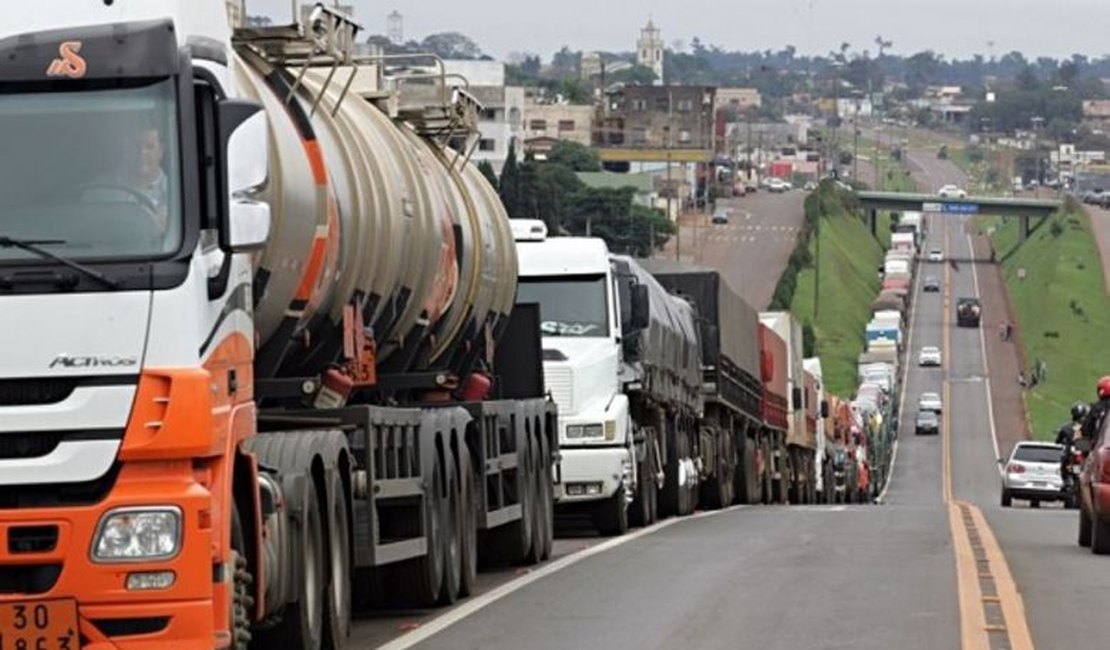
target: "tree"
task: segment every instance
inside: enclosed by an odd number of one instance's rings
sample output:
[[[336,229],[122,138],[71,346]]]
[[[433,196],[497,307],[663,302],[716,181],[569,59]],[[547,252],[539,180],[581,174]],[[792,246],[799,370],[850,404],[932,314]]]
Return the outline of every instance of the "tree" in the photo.
[[[520,172],[515,153],[515,141],[510,141],[505,164],[502,169],[501,175],[497,185],[500,197],[510,218],[526,218],[521,206],[520,185]]]
[[[558,92],[566,102],[573,104],[581,105],[591,103],[592,97],[591,90],[587,83],[576,77],[566,77],[561,80],[558,88]]]
[[[429,35],[421,41],[420,46],[423,51],[432,53],[444,59],[478,59],[484,56],[479,46],[470,38],[458,32],[443,32]]]
[[[636,85],[651,85],[657,78],[655,73],[651,68],[641,65],[634,65],[632,67],[618,71],[608,75],[607,81],[613,83],[622,83]]]
[[[589,172],[600,171],[601,167],[598,156],[595,151],[588,147],[578,143],[564,140],[556,143],[547,156],[547,162],[564,166],[573,171]]]
[[[554,53],[552,60],[552,67],[557,76],[576,76],[579,70],[581,55],[581,51],[572,51],[568,46],[564,45],[558,52]]]
[[[478,169],[494,189],[497,190],[499,184],[499,180],[491,164],[488,160],[483,160],[478,163],[477,167]]]

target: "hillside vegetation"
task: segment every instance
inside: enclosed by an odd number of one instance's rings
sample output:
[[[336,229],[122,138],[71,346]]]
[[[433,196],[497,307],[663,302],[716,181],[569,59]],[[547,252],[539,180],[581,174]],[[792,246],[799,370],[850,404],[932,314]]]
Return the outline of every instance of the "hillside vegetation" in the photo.
[[[1098,377],[1110,373],[1110,361],[1102,351],[1102,342],[1110,327],[1110,303],[1104,285],[1100,260],[1087,217],[1079,205],[1069,204],[1067,208],[1038,229],[1025,244],[1015,249],[1018,237],[1016,219],[993,224],[992,240],[1003,265],[1004,277],[1017,317],[1028,365],[1033,365],[1038,358],[1047,364],[1046,379],[1026,394],[1026,405],[1033,435],[1043,439],[1068,418],[1069,406],[1076,400],[1090,401],[1095,398],[1094,387]],[[1025,279],[1019,277],[1021,268]]]
[[[807,262],[797,269],[789,308],[802,322],[810,324],[815,354],[821,357],[826,388],[835,395],[851,398],[857,386],[856,361],[864,346],[865,328],[870,316],[870,306],[880,288],[876,270],[882,261],[883,247],[872,237],[865,221],[858,216],[853,195],[838,191],[831,183],[824,183],[805,200],[806,222],[811,231],[804,244],[805,253],[796,256]]]

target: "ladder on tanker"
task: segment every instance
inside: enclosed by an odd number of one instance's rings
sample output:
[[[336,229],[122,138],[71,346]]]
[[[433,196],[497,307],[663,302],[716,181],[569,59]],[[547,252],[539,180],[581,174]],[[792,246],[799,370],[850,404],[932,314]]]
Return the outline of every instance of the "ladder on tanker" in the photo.
[[[295,78],[284,101],[289,102],[300,92],[309,98],[310,115],[321,109],[325,96],[335,83],[342,83],[342,89],[330,109],[334,116],[345,98],[353,92],[374,104],[393,119],[404,122],[418,134],[444,148],[454,148],[456,163],[465,152],[464,163],[478,144],[478,118],[484,106],[468,89],[466,77],[447,73],[443,61],[437,55],[425,53],[387,54],[357,43],[356,38],[363,27],[343,11],[318,3],[304,14],[304,21],[287,25],[246,25],[234,29],[233,44],[241,54],[260,58],[272,67],[288,70]],[[305,83],[309,75],[320,81],[318,91],[309,91]],[[362,71],[368,72],[369,78],[359,78]]]

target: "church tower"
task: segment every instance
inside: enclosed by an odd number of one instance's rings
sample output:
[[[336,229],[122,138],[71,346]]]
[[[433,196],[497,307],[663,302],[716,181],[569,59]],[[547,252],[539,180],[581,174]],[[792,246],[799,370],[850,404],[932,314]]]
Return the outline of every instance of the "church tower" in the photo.
[[[641,35],[637,43],[637,63],[653,70],[656,75],[655,85],[661,85],[663,81],[663,68],[664,46],[660,31],[650,18],[647,24],[641,31]]]

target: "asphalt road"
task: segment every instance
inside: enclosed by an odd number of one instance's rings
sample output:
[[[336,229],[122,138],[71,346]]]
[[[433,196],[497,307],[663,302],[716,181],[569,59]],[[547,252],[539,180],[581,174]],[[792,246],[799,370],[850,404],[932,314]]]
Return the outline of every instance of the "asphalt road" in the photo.
[[[739,295],[758,309],[765,309],[769,304],[776,285],[794,248],[804,217],[803,206],[806,193],[797,189],[781,194],[774,194],[764,191],[740,198],[719,199],[717,208],[729,210],[729,224],[709,224],[707,217],[700,216],[682,227],[682,240],[678,243],[682,260],[719,269]],[[660,255],[675,255],[674,239]]]
[[[957,521],[945,499],[947,484],[953,499],[977,505],[989,526],[978,533],[997,538],[1002,554],[989,561],[996,585],[1005,585],[1009,575],[1024,606],[1010,626],[1014,635],[1027,624],[1035,645],[1043,649],[1103,647],[1103,630],[1091,620],[1110,600],[1109,561],[1075,545],[1076,513],[1054,506],[1001,508],[989,393],[989,372],[984,361],[982,330],[954,327],[954,296],[974,293],[981,264],[974,263],[964,217],[931,223],[928,246],[940,245],[956,265],[922,263],[918,276],[935,275],[944,279],[945,292],[918,295],[907,344],[910,351],[896,460],[891,485],[880,506],[744,507],[679,520],[576,554],[591,538],[558,540],[559,562],[515,579],[511,571],[485,578],[484,592],[441,618],[432,613],[379,615],[356,626],[352,646],[369,649],[393,637],[393,648],[721,648],[924,649],[1021,647],[1002,635],[983,647],[965,643],[967,612],[982,606],[984,619],[993,623],[992,615],[961,579],[969,575],[955,558],[960,547]],[[911,427],[917,396],[926,389],[946,394],[943,436],[917,436]],[[959,169],[926,153],[916,157],[926,187],[962,181]],[[913,364],[918,348],[929,343],[945,347],[944,367],[922,369]],[[742,244],[721,240],[723,266],[747,265],[748,256],[728,252]]]

